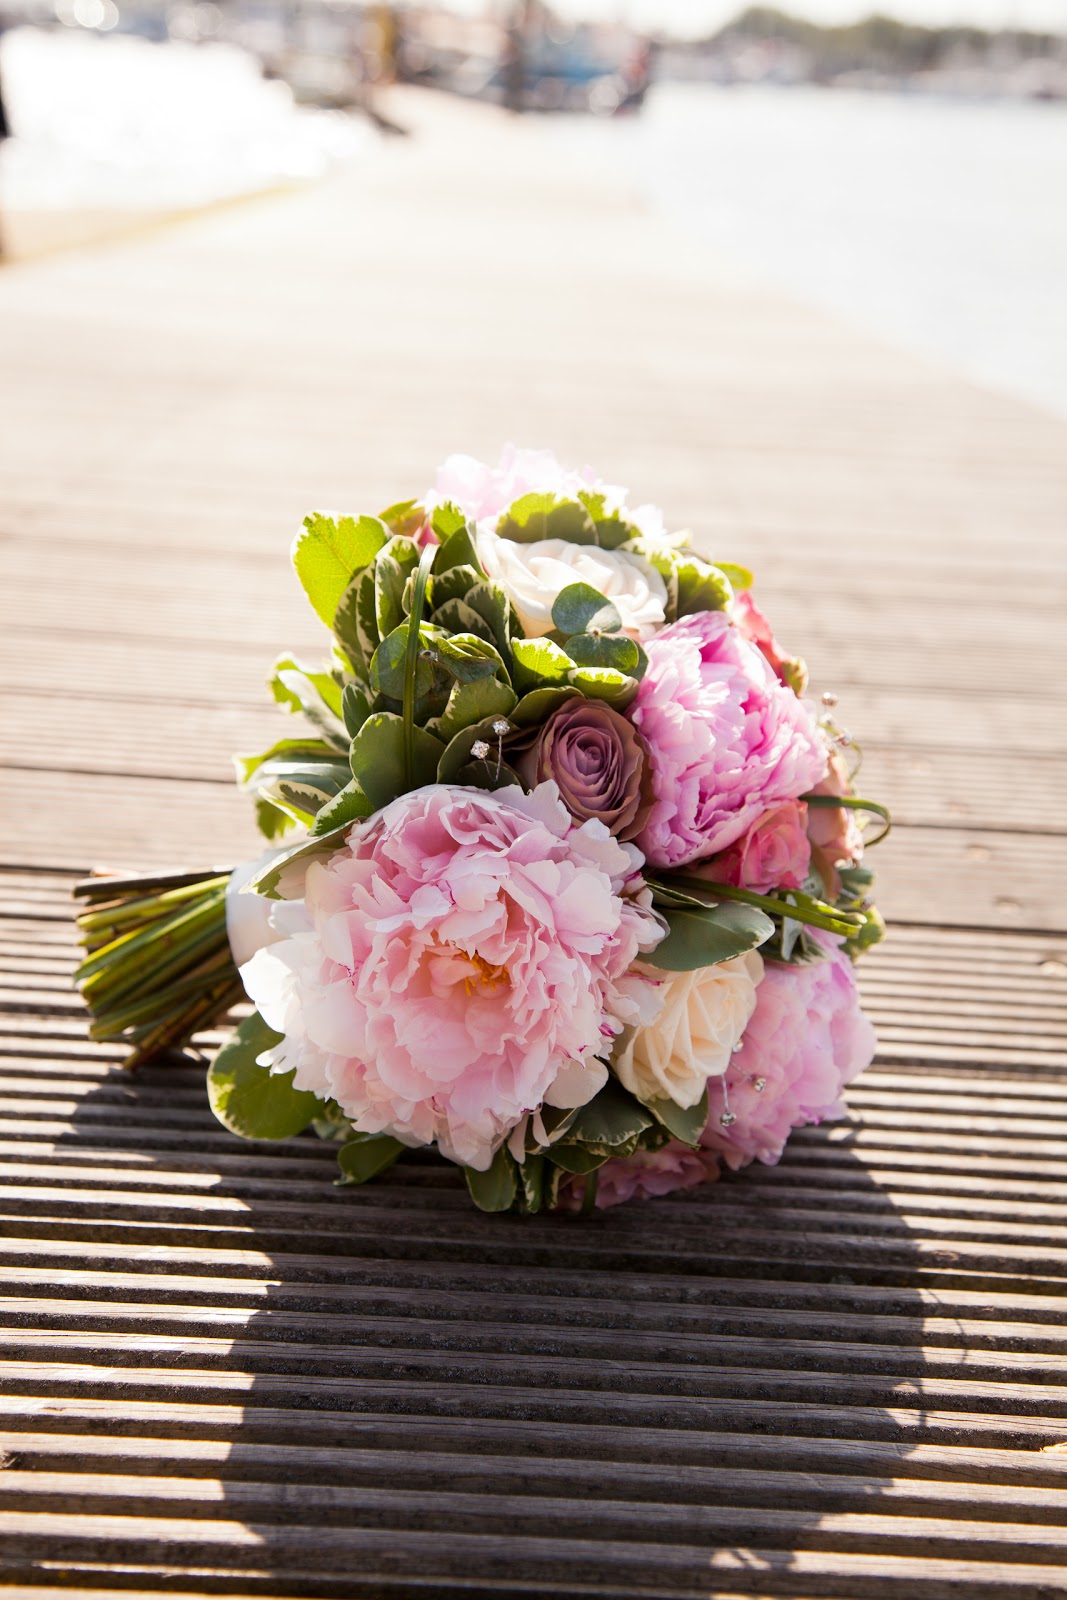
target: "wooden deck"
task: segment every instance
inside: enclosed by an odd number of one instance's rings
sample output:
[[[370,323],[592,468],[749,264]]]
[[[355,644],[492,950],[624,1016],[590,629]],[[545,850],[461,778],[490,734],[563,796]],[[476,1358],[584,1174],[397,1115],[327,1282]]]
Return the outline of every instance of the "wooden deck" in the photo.
[[[615,189],[597,195],[545,128],[411,98],[397,109],[422,131],[334,184],[130,242],[0,272],[0,538],[2,542],[0,1230],[0,1579],[12,1596],[85,1595],[786,1597],[799,1600],[1036,1600],[1067,1594],[1067,947],[1064,777],[1067,426],[954,379],[739,280]],[[284,559],[292,527],[311,505],[363,509],[419,488],[448,449],[494,454],[504,439],[547,443],[658,500],[706,546],[752,565],[781,637],[806,653],[867,750],[869,788],[894,806],[899,825],[879,858],[893,935],[863,971],[881,1054],[850,1096],[851,1121],[796,1135],[782,1163],[692,1195],[585,1218],[492,1219],[473,1213],[451,1173],[414,1165],[356,1193],[331,1187],[332,1154],[309,1139],[273,1148],[240,1144],[209,1118],[196,1064],[122,1075],[115,1050],[89,1045],[71,978],[70,880],[89,866],[228,861],[255,848],[244,802],[229,787],[228,754],[275,728],[261,685],[274,652],[319,647]]]

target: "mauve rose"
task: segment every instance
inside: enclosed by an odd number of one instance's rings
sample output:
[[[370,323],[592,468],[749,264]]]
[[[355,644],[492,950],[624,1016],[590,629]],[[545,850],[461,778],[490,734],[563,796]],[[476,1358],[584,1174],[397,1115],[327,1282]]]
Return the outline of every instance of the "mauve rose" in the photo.
[[[863,852],[863,837],[857,822],[855,812],[851,808],[812,806],[808,808],[807,833],[811,849],[811,859],[823,881],[825,891],[832,900],[841,894],[841,883],[836,867],[843,863],[855,864],[861,859]],[[830,751],[825,775],[811,792],[820,795],[847,796],[852,793],[851,781],[845,761],[837,751]]]
[[[577,820],[600,819],[619,839],[630,840],[643,828],[653,800],[646,745],[630,723],[602,701],[576,696],[562,703],[547,719],[530,748],[521,756],[513,759],[514,766],[529,788],[554,779],[562,802]]]
[[[811,851],[807,831],[807,806],[802,801],[790,800],[769,809],[750,828],[746,834],[725,852],[700,867],[699,873],[715,881],[759,893],[766,893],[776,888],[798,889],[802,887],[810,865]]]
[[[802,659],[785,656],[772,631],[769,621],[752,599],[750,592],[744,591],[735,596],[731,612],[732,617],[744,637],[757,646],[783,685],[802,695],[807,685],[807,667]]]

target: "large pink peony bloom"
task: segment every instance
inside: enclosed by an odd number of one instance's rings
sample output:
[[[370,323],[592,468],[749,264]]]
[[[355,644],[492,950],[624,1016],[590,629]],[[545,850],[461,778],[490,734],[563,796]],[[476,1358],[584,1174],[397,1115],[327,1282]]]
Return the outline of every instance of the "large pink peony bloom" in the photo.
[[[860,1009],[851,960],[830,936],[818,936],[828,952],[824,961],[790,965],[767,962],[754,1009],[739,1052],[733,1056],[725,1078],[709,1081],[709,1118],[701,1143],[706,1150],[720,1152],[730,1168],[738,1169],[754,1159],[776,1164],[792,1128],[845,1114],[840,1098],[843,1088],[871,1063],[876,1042],[873,1028]],[[723,1115],[736,1119],[723,1127]]]
[[[638,876],[639,852],[614,840],[598,820],[575,826],[550,782],[527,795],[516,787],[493,793],[436,785],[401,797],[349,833],[346,847],[308,870],[303,908],[289,907],[291,936],[258,952],[241,971],[247,990],[269,1024],[286,1037],[269,1057],[276,1071],[296,1070],[296,1086],[336,1100],[360,1132],[387,1131],[410,1145],[435,1141],[450,1158],[484,1170],[511,1127],[544,1101],[556,1106],[583,1105],[604,1084],[611,1037],[640,1019],[642,981],[628,975],[633,960],[656,946],[664,931]]]
[[[811,710],[779,682],[758,648],[721,611],[688,616],[662,630],[645,645],[650,664],[628,713],[650,750],[655,804],[637,842],[652,866],[676,867],[710,856],[736,842],[768,808],[806,792],[823,776],[826,749]]]
[[[676,1140],[655,1151],[638,1151],[626,1158],[609,1159],[599,1170],[596,1203],[597,1208],[606,1209],[633,1199],[646,1199],[697,1186],[716,1179],[719,1171],[717,1157],[710,1151],[692,1149]],[[576,1210],[581,1206],[584,1184],[582,1179],[568,1178],[561,1183],[558,1210]]]

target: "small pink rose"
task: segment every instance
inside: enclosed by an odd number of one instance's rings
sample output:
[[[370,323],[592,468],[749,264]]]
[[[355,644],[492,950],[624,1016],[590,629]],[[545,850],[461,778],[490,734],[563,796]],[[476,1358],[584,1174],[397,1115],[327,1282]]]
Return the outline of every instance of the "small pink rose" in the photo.
[[[798,889],[802,887],[810,866],[811,850],[807,833],[808,807],[801,801],[789,800],[767,810],[731,848],[701,867],[700,874],[719,882],[759,893],[766,893],[777,888]]]
[[[803,659],[786,657],[774,636],[769,621],[755,604],[749,591],[743,591],[735,596],[731,616],[744,637],[757,646],[782,684],[793,689],[797,695],[802,695],[807,685],[807,669]]]
[[[826,894],[833,900],[840,895],[841,885],[837,867],[842,864],[854,864],[862,858],[863,840],[853,809],[845,807],[810,806],[808,810],[807,833],[811,848],[811,859],[823,882]],[[851,780],[845,761],[837,751],[830,751],[825,775],[811,792],[818,795],[849,796],[852,792]]]

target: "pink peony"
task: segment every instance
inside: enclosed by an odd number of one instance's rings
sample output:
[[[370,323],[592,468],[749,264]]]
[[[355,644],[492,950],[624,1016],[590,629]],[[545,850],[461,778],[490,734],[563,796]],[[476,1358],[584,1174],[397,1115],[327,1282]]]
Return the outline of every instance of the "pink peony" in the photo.
[[[871,1063],[876,1043],[873,1027],[861,1011],[851,961],[830,935],[815,935],[827,951],[826,960],[790,965],[767,962],[764,977],[757,990],[756,1007],[739,1050],[723,1078],[709,1081],[709,1119],[701,1141],[703,1148],[720,1152],[730,1168],[737,1169],[756,1159],[775,1165],[792,1128],[844,1115],[840,1091]]]
[[[607,1080],[602,1060],[615,1034],[641,1020],[640,981],[628,976],[634,958],[658,944],[664,929],[636,872],[642,861],[634,847],[619,844],[597,820],[575,827],[551,782],[526,795],[516,787],[491,793],[439,784],[403,796],[349,832],[346,846],[308,870],[303,908],[288,907],[290,937],[259,951],[241,971],[248,992],[269,1024],[286,1037],[267,1057],[278,1072],[296,1068],[296,1086],[335,1100],[360,1132],[386,1131],[410,1145],[436,1141],[449,1158],[484,1170],[512,1126],[544,1101],[557,1107],[585,1104]]]
[[[806,832],[807,806],[802,802],[791,800],[772,808],[763,814],[730,849],[712,860],[700,871],[714,881],[765,894],[775,888],[798,889],[802,887],[809,869],[811,850]]]
[[[836,868],[841,863],[855,864],[863,857],[863,839],[854,810],[846,807],[810,806],[808,810],[807,830],[812,860],[823,882],[826,893],[833,901],[840,895],[841,885]],[[837,751],[831,751],[824,776],[811,792],[822,795],[846,796],[852,793],[850,776],[844,760]]]
[[[652,762],[655,803],[637,842],[652,866],[677,867],[712,855],[735,843],[772,805],[801,795],[821,778],[825,765],[825,747],[811,710],[779,683],[761,653],[721,611],[688,616],[662,630],[645,645],[650,665],[628,714],[647,744]]]
[[[749,591],[743,591],[735,596],[732,608],[732,617],[745,638],[757,646],[782,684],[802,695],[807,685],[807,671],[805,663],[799,658],[786,657],[774,636],[768,619],[755,604]]]
[[[718,1178],[718,1158],[709,1151],[692,1149],[678,1141],[672,1140],[657,1151],[638,1151],[629,1157],[610,1159],[598,1170],[596,1208],[606,1209],[633,1199],[646,1199],[697,1186]],[[561,1182],[558,1209],[579,1210],[584,1192],[584,1180],[569,1176]]]

